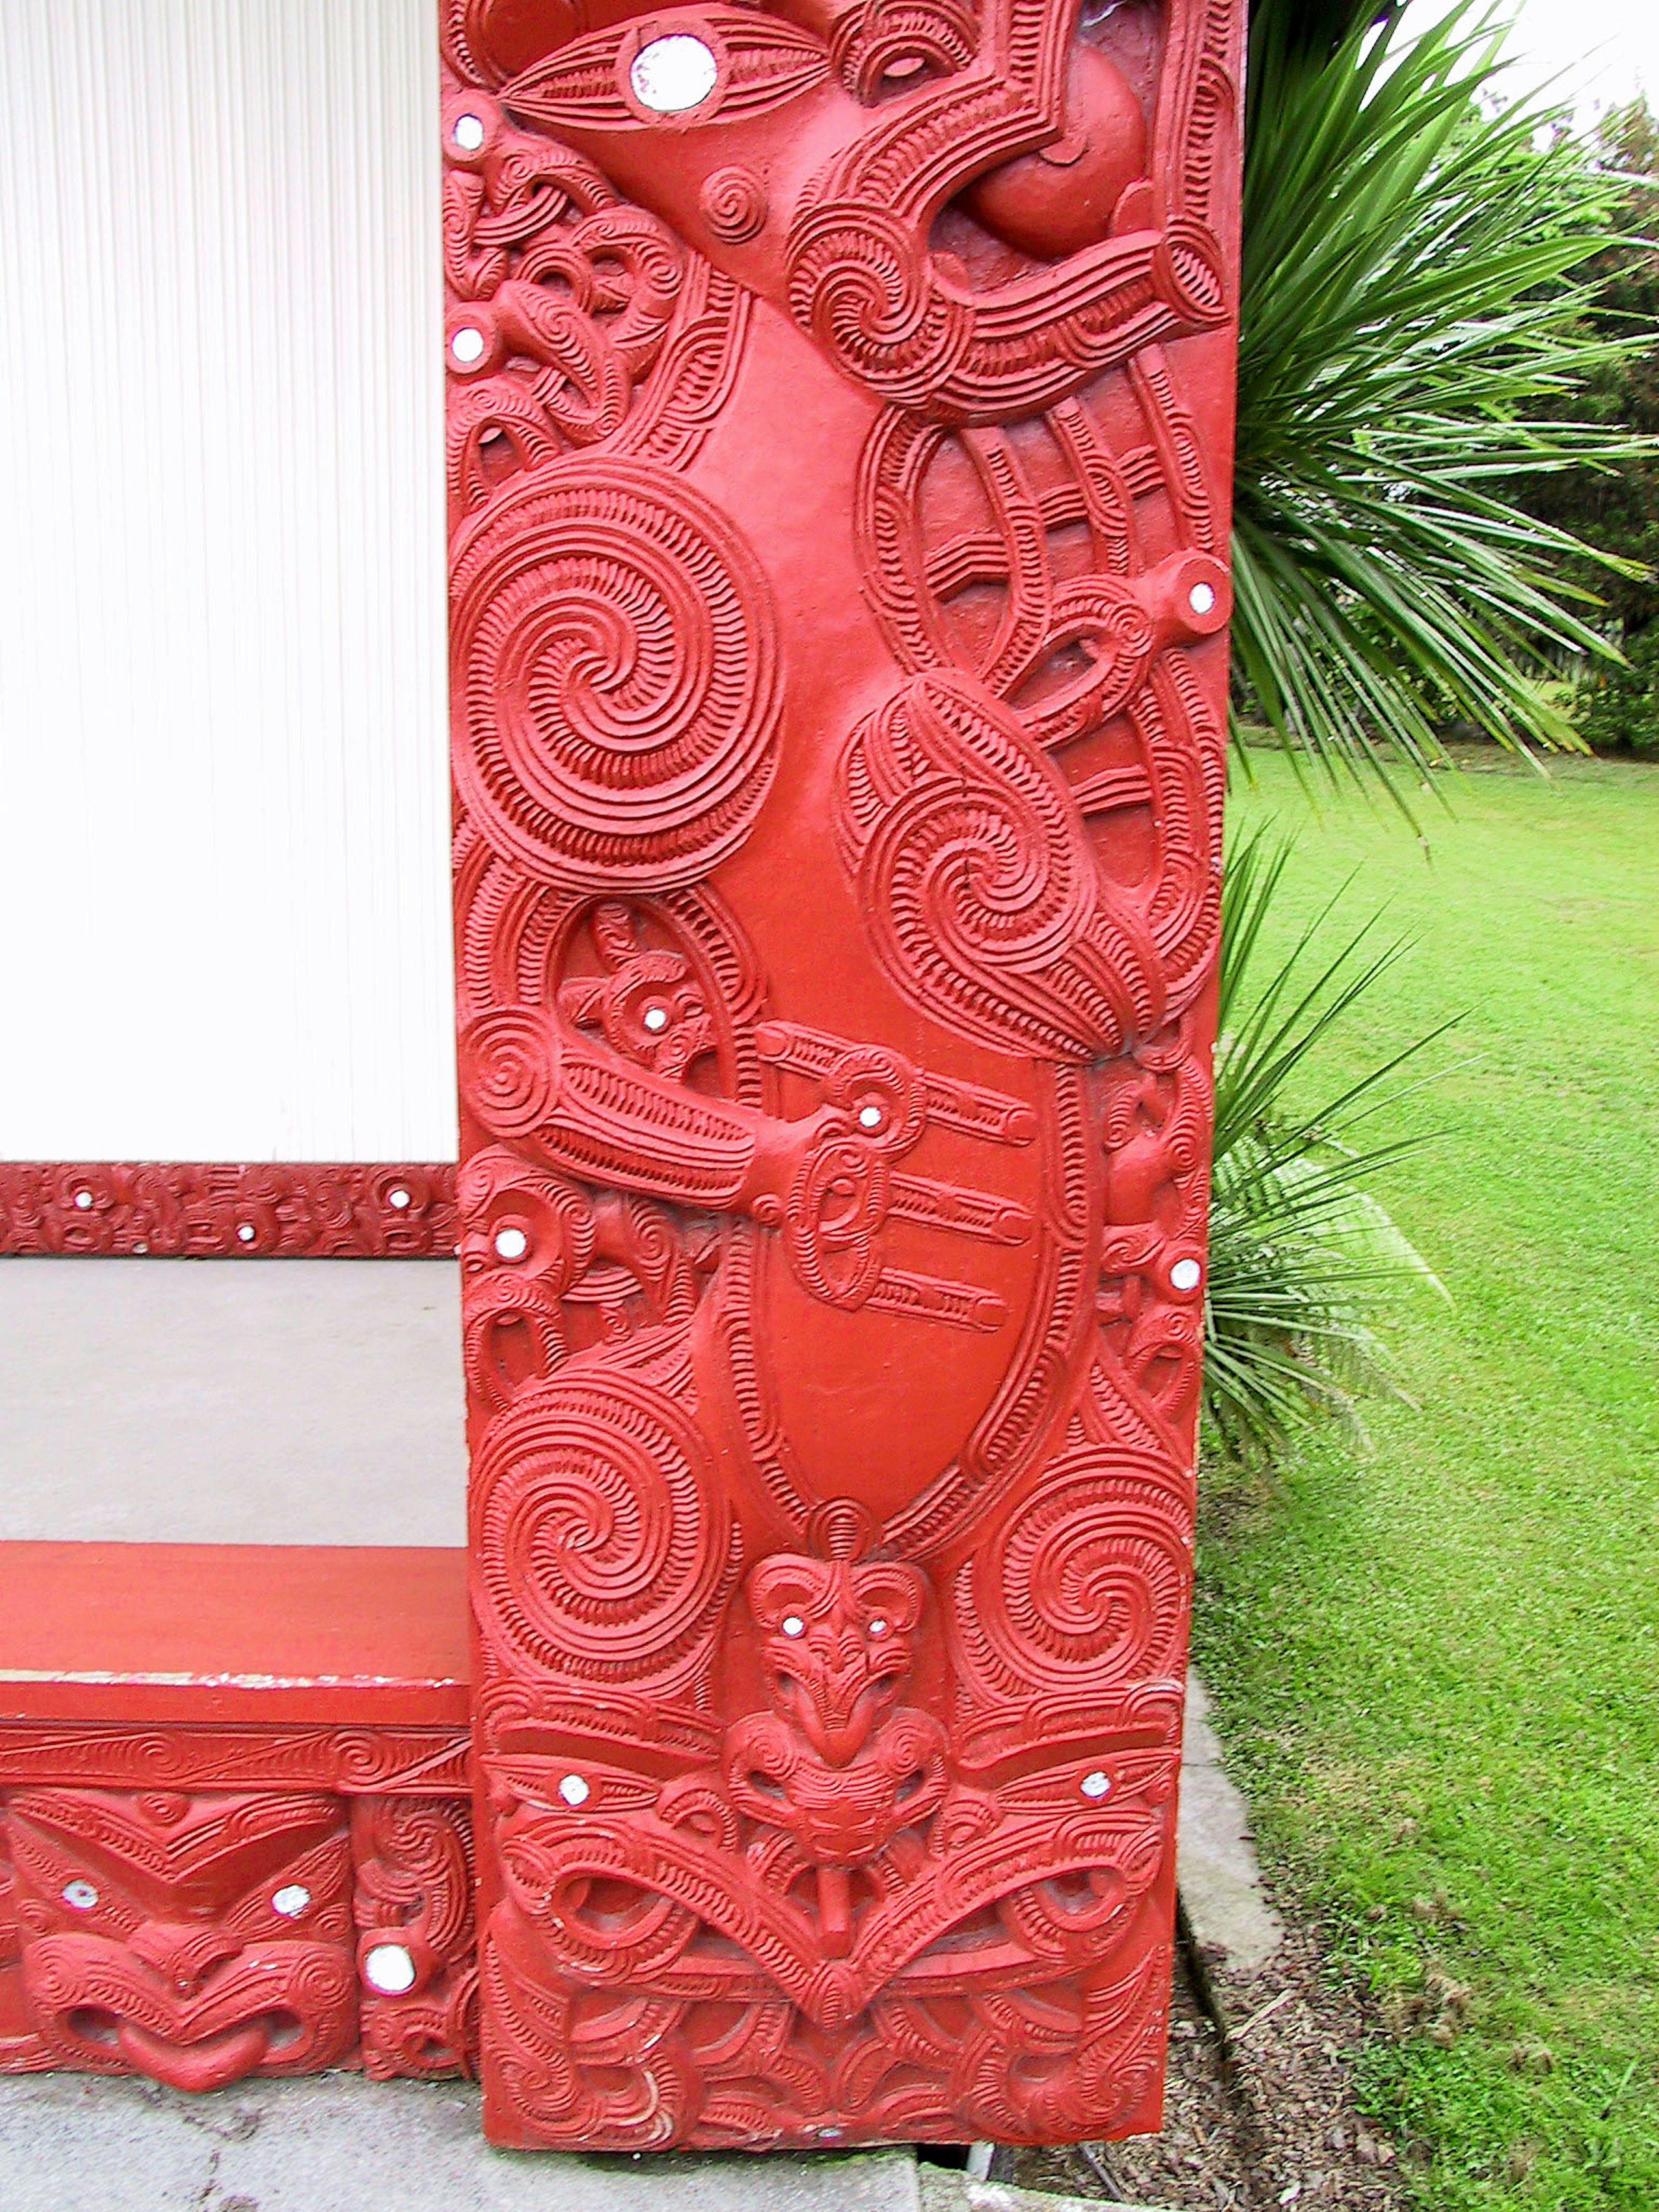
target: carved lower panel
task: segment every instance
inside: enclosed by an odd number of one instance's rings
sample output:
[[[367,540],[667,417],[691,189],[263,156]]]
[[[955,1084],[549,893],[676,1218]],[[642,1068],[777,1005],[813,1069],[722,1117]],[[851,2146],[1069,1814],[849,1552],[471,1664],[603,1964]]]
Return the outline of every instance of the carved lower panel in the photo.
[[[356,2064],[380,2076],[471,2072],[477,2048],[469,1740],[452,1728],[386,1725],[236,1726],[202,1723],[19,1722],[0,1726],[0,2072],[51,2069],[141,2074],[195,2091],[240,2079]]]
[[[261,1164],[0,1162],[0,1256],[53,1255],[189,1257],[447,1257],[456,1250],[455,1170],[450,1164]]]
[[[526,0],[447,0],[444,131],[463,1280],[471,1443],[483,2076],[495,2141],[623,2148],[986,2136],[1031,2142],[1123,2133],[1156,2122],[1173,1908],[1174,1794],[1189,1601],[1226,699],[1227,515],[1243,8],[1234,0],[939,0],[939,5],[581,9]]]
[[[362,2058],[366,2071],[380,2079],[406,2075],[430,2077],[473,2070],[477,2043],[477,1975],[473,1912],[474,1879],[470,1807],[441,1800],[384,1798],[356,1800],[351,1808],[357,1959],[363,1994],[361,2005]]]
[[[357,2064],[378,2077],[471,2073],[475,2066],[477,1964],[471,1910],[471,1814],[465,1801],[434,1797],[342,1797],[309,1791],[87,1788],[9,1785],[0,1797],[0,2071],[61,2069],[139,2074],[186,2091],[209,2091],[251,2075],[285,2075]]]
[[[1164,1933],[1176,1763],[1167,1753],[1130,1754],[1107,1763],[1105,1795],[1079,1797],[1078,1772],[1001,1795],[947,1780],[943,1733],[924,1715],[899,1709],[864,1755],[840,1768],[799,1753],[782,1729],[739,1729],[722,1778],[691,1777],[662,1793],[656,1814],[520,1807],[498,1832],[505,1893],[491,1916],[484,1949],[486,2059],[539,2129],[637,2148],[773,2139],[811,2142],[975,2136],[1034,2143],[1147,2123],[1157,2104],[1168,1957]],[[1109,1976],[1079,1979],[1077,1959],[1083,1946],[1113,1962]],[[775,1790],[786,1799],[781,1830],[767,1801]]]

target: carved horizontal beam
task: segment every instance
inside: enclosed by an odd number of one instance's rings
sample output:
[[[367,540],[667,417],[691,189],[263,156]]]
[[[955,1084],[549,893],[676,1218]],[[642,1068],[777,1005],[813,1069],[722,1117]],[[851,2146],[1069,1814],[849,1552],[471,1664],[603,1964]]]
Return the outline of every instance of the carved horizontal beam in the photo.
[[[453,1163],[87,1163],[0,1161],[0,1256],[56,1256],[297,1258],[451,1257],[456,1249],[455,1168]]]

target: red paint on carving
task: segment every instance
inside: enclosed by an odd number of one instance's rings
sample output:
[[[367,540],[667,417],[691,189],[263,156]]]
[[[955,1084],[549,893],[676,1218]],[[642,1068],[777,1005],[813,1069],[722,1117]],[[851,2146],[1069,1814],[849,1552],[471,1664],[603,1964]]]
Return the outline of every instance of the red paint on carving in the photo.
[[[465,1802],[389,1797],[356,1799],[351,1809],[358,1961],[362,1980],[362,2038],[364,2069],[377,2078],[436,2076],[473,2070],[476,2060],[477,1977],[473,1911],[473,1871],[470,1808]],[[411,1978],[407,1990],[392,1996],[375,1990],[374,1954],[390,1942],[409,1954]]]
[[[445,141],[464,1291],[470,1401],[483,2076],[496,2141],[610,2147],[1110,2136],[1156,2124],[1167,1995],[1181,1694],[1188,1620],[1224,744],[1226,579],[1242,10],[1231,0],[1166,0],[1087,24],[1046,0],[659,14],[514,0],[449,0]],[[708,46],[714,88],[691,108],[654,115],[636,59],[673,28]]]
[[[464,1733],[468,1716],[464,1553],[438,1547],[246,1547],[110,1542],[0,1543],[0,1725],[33,1720],[145,1720],[197,1727],[232,1723],[423,1726]]]
[[[356,2039],[355,1989],[349,1945],[349,1856],[343,1806],[330,1798],[276,1794],[193,1796],[155,1790],[135,1794],[47,1789],[9,1794],[3,1826],[21,1933],[21,1968],[33,2028],[55,2063],[82,2070],[143,2073],[182,2090],[212,2090],[246,2075],[307,2072],[341,2059]]]
[[[456,1248],[455,1170],[450,1164],[262,1164],[0,1162],[0,1256],[419,1257],[451,1255]]]
[[[287,2074],[358,2062],[377,2075],[471,2071],[476,2041],[463,1553],[438,1552],[82,1544],[0,1547],[0,2072],[58,2067],[143,2073],[182,2089],[209,2090],[252,2072]],[[410,1986],[384,1995],[363,1971],[373,1947],[388,1942],[410,1954]]]

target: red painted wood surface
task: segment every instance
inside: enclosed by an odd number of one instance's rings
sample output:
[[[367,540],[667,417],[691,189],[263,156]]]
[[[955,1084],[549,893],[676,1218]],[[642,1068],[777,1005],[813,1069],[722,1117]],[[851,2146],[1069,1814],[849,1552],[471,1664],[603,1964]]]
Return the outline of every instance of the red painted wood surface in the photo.
[[[250,2074],[287,2075],[343,2063],[383,2075],[469,2070],[477,2041],[463,1553],[444,1551],[12,1543],[0,1549],[0,2069],[137,2072],[183,2089],[210,2090]]]
[[[1168,1990],[1181,1689],[1188,1624],[1220,851],[1242,11],[1236,0],[1146,0],[1081,12],[1056,0],[834,0],[642,11],[621,0],[447,0],[445,208],[464,1291],[470,1404],[486,2124],[497,2142],[609,2147],[1099,2137],[1157,2124]]]
[[[449,1257],[455,1251],[454,1166],[447,1163],[85,1163],[0,1161],[0,1256],[303,1257]]]
[[[401,1722],[458,1732],[469,1722],[464,1553],[443,1548],[222,1546],[106,1542],[0,1542],[0,1726],[47,1718],[152,1719],[197,1725],[223,1720],[252,1723]]]

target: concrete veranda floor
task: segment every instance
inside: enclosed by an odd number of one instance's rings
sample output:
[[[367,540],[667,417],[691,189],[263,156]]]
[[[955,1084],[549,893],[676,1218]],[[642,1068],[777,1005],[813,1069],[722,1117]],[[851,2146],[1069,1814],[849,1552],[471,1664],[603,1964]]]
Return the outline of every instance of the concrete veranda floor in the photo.
[[[451,1261],[0,1259],[0,1538],[238,1543],[457,1546],[464,1543],[465,1461],[457,1266]]]
[[[0,2081],[0,2205],[5,2212],[917,2212],[915,2160],[907,2150],[839,2157],[583,2157],[491,2151],[479,2132],[477,2092],[462,2084],[376,2083],[337,2074],[295,2081],[248,2081],[194,2100],[147,2081],[58,2075]]]

